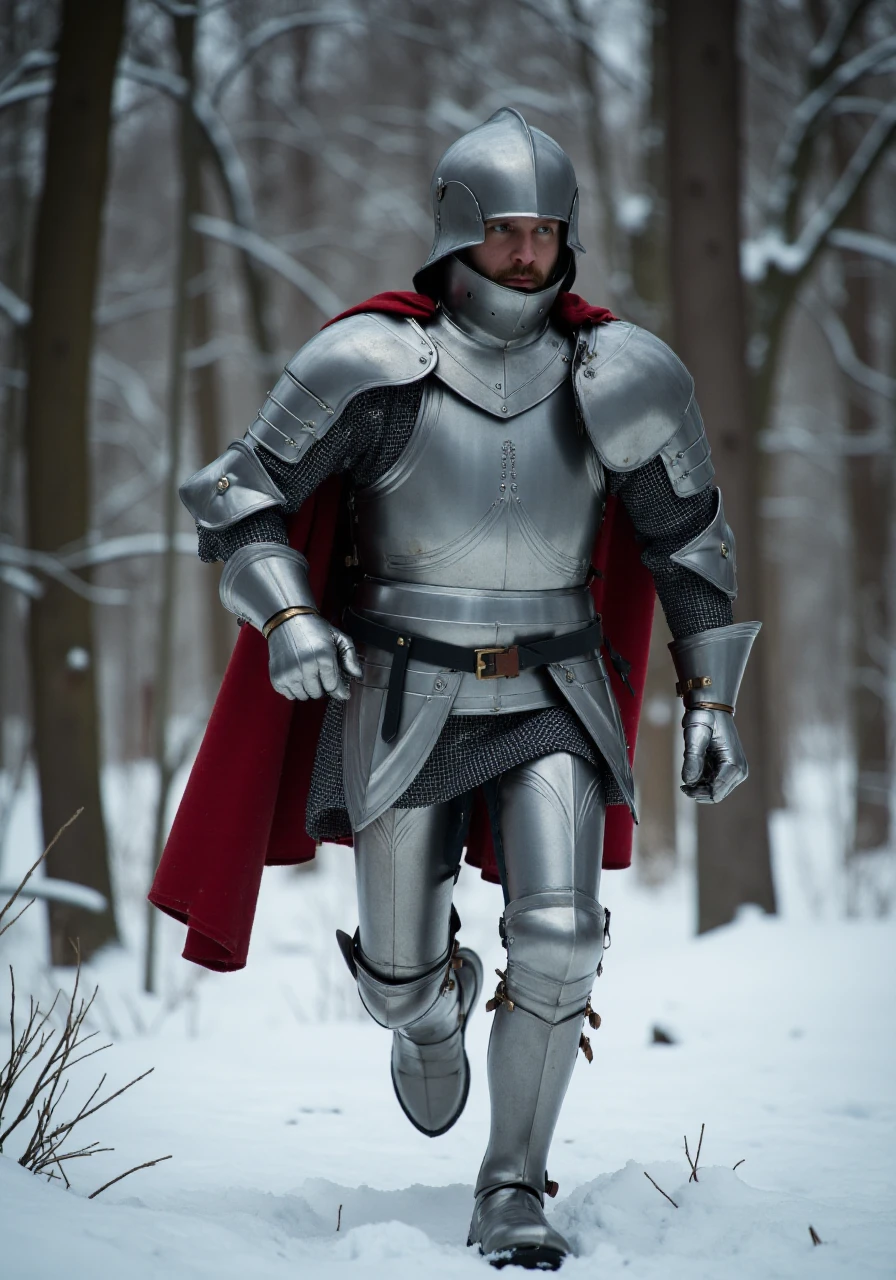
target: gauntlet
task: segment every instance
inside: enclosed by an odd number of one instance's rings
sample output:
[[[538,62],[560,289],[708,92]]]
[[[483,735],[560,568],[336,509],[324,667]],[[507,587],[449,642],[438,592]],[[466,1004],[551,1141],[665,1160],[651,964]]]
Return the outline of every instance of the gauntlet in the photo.
[[[308,563],[298,552],[279,543],[254,543],[240,548],[227,560],[221,577],[220,597],[226,609],[255,626],[268,640],[270,677],[274,688],[286,698],[304,700],[328,694],[345,701],[350,695],[349,677],[361,678],[362,670],[352,640],[320,617],[308,582]]]
[[[748,766],[734,722],[736,700],[750,650],[762,624],[750,622],[716,628],[679,639],[669,645],[678,679],[675,691],[683,698],[685,712],[682,723],[685,745],[681,790],[699,803],[718,803],[748,776]]]

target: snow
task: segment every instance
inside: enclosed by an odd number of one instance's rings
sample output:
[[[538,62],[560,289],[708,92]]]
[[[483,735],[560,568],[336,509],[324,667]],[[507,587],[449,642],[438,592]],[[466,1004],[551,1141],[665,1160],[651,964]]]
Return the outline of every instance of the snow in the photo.
[[[101,985],[94,1023],[113,1047],[76,1068],[69,1091],[75,1105],[107,1071],[109,1092],[152,1066],[154,1073],[88,1121],[84,1137],[116,1151],[70,1164],[71,1192],[17,1166],[16,1134],[0,1160],[0,1274],[6,1280],[88,1280],[104,1274],[198,1280],[460,1277],[492,1274],[464,1243],[487,1123],[485,1060],[489,1019],[480,1004],[467,1036],[473,1078],[468,1108],[452,1132],[432,1141],[406,1122],[390,1090],[388,1035],[364,1018],[332,936],[336,927],[355,927],[350,854],[325,848],[318,871],[268,870],[247,970],[230,976],[206,973],[178,959],[183,929],[165,919],[159,932],[161,995],[139,994],[139,895],[150,779],[139,771],[109,788],[116,843],[128,853],[117,874],[128,945],[100,956],[85,975],[84,986]],[[891,1277],[896,1253],[896,1102],[892,1000],[893,921],[839,918],[831,893],[800,901],[794,820],[775,829],[785,913],[777,919],[747,909],[733,925],[695,940],[687,871],[663,892],[640,890],[631,873],[607,873],[600,896],[613,911],[613,942],[593,998],[604,1025],[591,1035],[595,1062],[578,1061],[548,1165],[561,1190],[548,1212],[576,1249],[562,1274],[666,1280]],[[457,886],[463,941],[481,951],[487,975],[502,961],[496,934],[501,895],[468,868]],[[19,992],[51,990],[38,965],[43,942],[37,905],[0,941],[0,960],[14,962]],[[16,880],[35,850],[35,800],[28,787],[13,818],[3,877]],[[114,1185],[91,1201],[89,1194],[127,1168],[170,1153],[174,1158]],[[705,1122],[697,1183],[690,1182],[683,1135],[693,1154]],[[652,1044],[653,1027],[661,1027],[676,1043]],[[645,1171],[677,1203],[677,1209],[645,1178]],[[823,809],[803,842],[822,830]]]

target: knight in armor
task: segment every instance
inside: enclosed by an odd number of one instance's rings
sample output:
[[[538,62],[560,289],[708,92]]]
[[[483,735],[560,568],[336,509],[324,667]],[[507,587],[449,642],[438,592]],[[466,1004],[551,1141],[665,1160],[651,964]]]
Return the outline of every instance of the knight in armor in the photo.
[[[317,841],[352,838],[360,928],[338,940],[369,1015],[392,1034],[391,1076],[400,1107],[419,1130],[436,1137],[458,1121],[470,1087],[463,1033],[483,987],[481,961],[459,942],[452,896],[477,788],[487,796],[505,903],[499,927],[508,962],[494,998],[488,1062],[492,1125],[476,1184],[469,1241],[497,1265],[557,1268],[571,1248],[544,1215],[549,1147],[579,1048],[604,945],[607,915],[598,898],[606,806],[636,806],[628,746],[601,652],[603,636],[589,589],[595,540],[611,494],[628,512],[674,638],[670,647],[684,707],[684,790],[699,803],[717,803],[748,775],[733,716],[739,685],[759,623],[734,623],[735,552],[690,375],[670,349],[651,333],[591,308],[577,326],[557,322],[576,273],[578,193],[572,163],[557,142],[504,108],[453,144],[437,164],[431,187],[436,239],[414,282],[427,318],[381,309],[357,310],[325,328],[295,354],[243,438],[184,484],[180,495],[198,524],[201,559],[225,561],[220,590],[224,606],[266,637],[272,686],[287,699],[327,699],[308,800],[307,830]],[[339,626],[319,612],[304,556],[289,546],[285,520],[337,472],[349,483],[356,586]]]

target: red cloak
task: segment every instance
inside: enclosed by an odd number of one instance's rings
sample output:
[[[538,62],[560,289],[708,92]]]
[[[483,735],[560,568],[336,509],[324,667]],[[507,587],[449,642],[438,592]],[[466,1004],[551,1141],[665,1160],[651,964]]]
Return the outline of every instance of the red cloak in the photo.
[[[305,832],[305,812],[314,758],[326,699],[293,703],[275,692],[269,680],[266,642],[255,629],[242,627],[149,894],[152,904],[189,926],[183,957],[213,970],[232,971],[245,966],[263,866],[301,863],[314,857],[316,844]],[[611,497],[594,551],[593,564],[601,572],[590,588],[612,644],[631,662],[632,698],[613,668],[609,669],[633,761],[646,670],[654,603],[654,582],[642,564],[628,513]],[[320,486],[290,521],[289,542],[309,560],[311,586],[325,613],[337,624],[345,601],[339,598],[333,551],[342,477],[332,476]],[[603,868],[623,868],[630,865],[633,823],[626,806],[608,808],[603,851]],[[335,318],[372,310],[405,316],[424,323],[435,315],[435,303],[424,294],[396,292],[380,294]],[[465,858],[495,883],[498,876],[485,806],[480,794],[474,807]],[[590,306],[576,294],[560,293],[551,317],[567,331],[616,319],[607,309]]]

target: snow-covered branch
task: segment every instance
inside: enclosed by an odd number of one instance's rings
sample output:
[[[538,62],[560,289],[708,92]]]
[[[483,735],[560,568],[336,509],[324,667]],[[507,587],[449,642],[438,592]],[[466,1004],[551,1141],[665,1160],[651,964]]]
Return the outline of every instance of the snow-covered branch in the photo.
[[[121,605],[128,602],[131,594],[125,590],[101,587],[83,581],[56,556],[36,550],[23,548],[4,540],[0,540],[0,568],[6,567],[27,573],[29,583],[20,580],[18,584],[5,575],[5,579],[9,585],[18,586],[28,595],[34,597],[43,593],[43,587],[28,571],[36,571],[59,582],[80,596],[95,604],[110,605]],[[35,584],[40,587],[40,591],[35,590]]]
[[[829,66],[837,56],[851,30],[873,0],[837,0],[832,9],[824,32],[809,55],[808,63],[811,69],[822,70]]]
[[[798,277],[807,274],[818,254],[828,244],[838,243],[840,247],[852,247],[888,262],[894,261],[896,246],[880,237],[861,232],[837,229],[837,224],[854,199],[896,134],[896,100],[880,112],[853,153],[843,172],[827,195],[808,218],[802,230],[793,242],[787,242],[780,225],[774,221],[758,236],[741,244],[741,266],[744,279],[754,284],[763,281],[770,266],[785,276]]]
[[[16,327],[24,328],[30,322],[31,310],[29,304],[19,297],[4,284],[0,283],[0,309]]]
[[[160,532],[146,532],[95,541],[76,551],[66,553],[59,558],[69,569],[82,570],[124,559],[164,554],[168,548],[167,538]],[[197,551],[195,533],[176,533],[174,539],[174,549],[179,554],[195,556]]]
[[[896,243],[885,238],[865,231],[845,228],[832,230],[828,238],[829,244],[835,247],[853,251],[886,263],[896,267]]]
[[[331,26],[365,22],[358,12],[346,9],[341,11],[327,10],[305,11],[282,17],[275,18],[261,24],[245,39],[232,59],[221,73],[210,93],[210,100],[216,107],[233,81],[259,51],[267,44],[290,31],[315,26]]]
[[[838,221],[852,202],[866,178],[896,133],[896,100],[874,120],[840,177],[825,199],[808,219],[797,241],[805,256],[808,268]]]
[[[817,326],[827,341],[836,362],[842,373],[856,384],[888,401],[896,400],[896,380],[866,364],[856,354],[847,328],[832,307],[819,298],[815,297],[809,299],[799,299],[799,303]]]
[[[16,105],[22,102],[41,97],[47,96],[51,93],[54,82],[51,78],[41,80],[29,81],[15,86],[0,95],[0,110]]]
[[[19,60],[0,80],[0,95],[5,93],[32,72],[44,70],[54,67],[57,61],[57,55],[40,50],[33,50],[24,54]]]
[[[195,215],[190,225],[199,233],[242,250],[278,274],[297,288],[324,314],[332,315],[344,310],[346,305],[340,297],[312,272],[258,233],[208,215]]]
[[[37,881],[32,881],[27,888],[25,896],[35,899],[68,904],[99,915],[108,909],[108,902],[104,895],[91,887],[68,881],[50,878]],[[0,883],[0,899],[15,892],[16,886]]]
[[[520,0],[521,4],[536,14],[544,21],[576,43],[584,47],[588,54],[595,59],[610,79],[620,87],[631,93],[641,88],[639,81],[620,66],[607,57],[606,50],[590,27],[584,23],[577,21],[570,15],[551,8],[544,0]]]
[[[874,70],[896,54],[896,34],[879,41],[839,66],[815,89],[806,96],[793,112],[772,166],[767,205],[768,216],[771,223],[781,225],[793,196],[799,156],[811,132],[822,115],[843,90]]]

